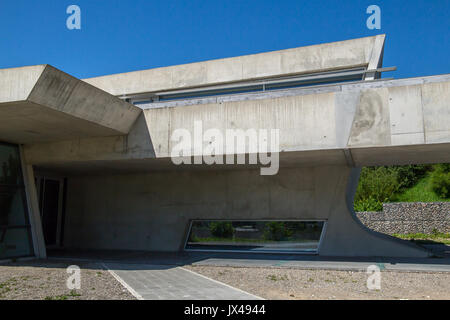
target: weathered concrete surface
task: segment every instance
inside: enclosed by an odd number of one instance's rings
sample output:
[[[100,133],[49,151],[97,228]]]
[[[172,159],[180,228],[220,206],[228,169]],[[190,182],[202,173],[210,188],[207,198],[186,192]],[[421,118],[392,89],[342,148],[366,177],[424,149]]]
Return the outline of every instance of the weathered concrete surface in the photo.
[[[376,36],[349,40],[277,51],[223,59],[145,70],[86,79],[84,81],[114,95],[120,96],[185,88],[197,87],[249,80],[307,73],[320,72],[353,67],[377,67],[381,58],[385,35]]]
[[[60,172],[69,178],[65,241],[67,247],[78,248],[122,249],[168,251],[182,251],[189,221],[193,219],[272,219],[327,219],[327,229],[318,254],[326,256],[371,256],[426,257],[428,253],[410,243],[372,232],[362,225],[352,211],[352,200],[358,177],[357,169],[350,168],[367,165],[450,162],[450,120],[450,107],[449,75],[436,77],[332,86],[317,92],[310,89],[224,97],[199,99],[194,103],[160,103],[155,107],[144,109],[128,136],[106,137],[30,145],[25,146],[25,161],[42,170]],[[243,166],[173,166],[169,155],[174,143],[170,139],[173,130],[182,128],[193,131],[194,121],[202,120],[203,129],[280,129],[280,172],[274,176],[261,177],[258,170]],[[427,112],[434,114],[433,118],[428,117]]]
[[[368,70],[373,70],[382,67],[383,63],[384,49],[385,37],[383,37],[379,36],[375,38],[372,50],[372,52],[368,65]],[[380,73],[375,72],[373,73],[369,73],[365,75],[364,79],[367,80],[372,80],[377,79],[380,77]]]
[[[172,251],[182,250],[189,220],[219,218],[236,219],[325,219],[328,225],[318,254],[329,256],[375,256],[426,257],[428,253],[414,245],[372,232],[363,226],[355,216],[351,204],[359,174],[357,167],[368,165],[450,162],[450,75],[389,81],[384,80],[330,85],[154,103],[142,106],[140,110],[101,91],[119,96],[242,81],[355,67],[375,68],[381,66],[384,35],[341,42],[240,57],[89,79],[83,83],[49,67],[17,72],[5,71],[9,79],[23,79],[23,91],[18,84],[0,90],[0,110],[6,115],[21,111],[20,117],[0,118],[0,138],[26,143],[23,149],[25,166],[33,166],[42,172],[59,173],[68,178],[65,241],[67,247]],[[253,129],[280,129],[280,172],[274,176],[261,176],[255,166],[223,165],[174,166],[170,158],[173,142],[171,136],[175,129],[193,130],[194,121],[202,121],[203,129]],[[43,123],[40,139],[32,138],[33,132],[28,132],[38,123]],[[366,79],[377,78],[378,74],[366,75]],[[113,110],[106,109],[112,104]]]
[[[34,86],[38,80],[45,68],[45,65],[38,65],[36,66],[31,66],[25,67],[4,69],[0,69],[0,103],[3,103],[13,101],[23,101],[27,99],[31,92]]]
[[[127,134],[140,113],[140,109],[48,65],[0,70],[0,140],[17,143],[32,143],[46,141],[70,140],[83,137],[110,136]]]
[[[173,251],[182,250],[189,220],[218,218],[235,219],[244,217],[248,219],[325,219],[328,223],[319,254],[331,256],[394,256],[425,257],[428,253],[410,244],[368,231],[354,216],[351,205],[357,176],[349,166],[407,163],[449,162],[450,127],[440,120],[410,123],[404,101],[399,98],[403,94],[410,103],[423,107],[411,109],[411,119],[425,118],[424,110],[432,109],[435,100],[440,112],[439,117],[450,118],[449,108],[445,106],[449,93],[446,89],[447,78],[440,78],[403,85],[401,81],[378,82],[369,87],[360,86],[348,88],[342,84],[339,91],[282,96],[272,98],[221,102],[145,109],[128,136],[79,140],[26,146],[26,161],[50,170],[59,170],[69,176],[65,245],[69,247]],[[186,166],[183,171],[170,163],[171,131],[177,128],[192,129],[194,120],[202,120],[204,128],[266,128],[280,128],[281,158],[282,169],[275,177],[261,177],[256,170],[237,166],[221,166],[230,170],[195,171],[208,166]],[[438,132],[441,140],[427,140],[427,133]],[[404,136],[402,146],[392,140],[397,135]],[[113,175],[117,172],[140,172],[139,174]],[[413,133],[423,135],[423,142],[419,143]],[[147,173],[162,169],[169,171]]]
[[[325,92],[316,93],[310,89],[283,90],[284,94],[271,92],[218,98],[197,100],[197,104],[175,105],[169,103],[159,103],[157,108],[145,109],[127,136],[97,138],[29,145],[25,147],[27,162],[42,166],[81,167],[85,166],[108,167],[111,161],[130,161],[130,170],[145,167],[149,170],[161,168],[171,169],[170,154],[175,142],[171,141],[172,131],[183,128],[193,132],[194,121],[202,121],[203,131],[211,128],[220,129],[225,136],[225,129],[280,129],[280,165],[314,165],[319,161],[331,164],[347,163],[356,166],[393,164],[450,162],[450,75],[391,81],[380,81],[364,84],[333,85]],[[204,141],[204,146],[208,145],[210,141]]]
[[[177,251],[183,249],[190,219],[271,219],[323,219],[329,222],[318,254],[328,256],[428,256],[425,251],[401,241],[393,241],[369,231],[353,216],[352,207],[346,204],[353,191],[347,189],[351,168],[344,166],[319,166],[314,167],[283,169],[275,176],[261,176],[257,170],[162,172],[146,174],[106,175],[92,177],[86,176],[71,177],[68,181],[68,186],[64,245],[69,248],[121,249],[163,251]],[[354,183],[358,176],[354,174],[351,178]]]

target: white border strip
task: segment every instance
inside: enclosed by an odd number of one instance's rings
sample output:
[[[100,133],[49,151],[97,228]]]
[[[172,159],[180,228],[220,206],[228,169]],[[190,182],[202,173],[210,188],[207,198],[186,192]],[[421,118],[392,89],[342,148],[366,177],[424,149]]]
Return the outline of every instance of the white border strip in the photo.
[[[238,288],[236,288],[232,286],[221,282],[210,278],[201,274],[195,272],[191,270],[187,269],[183,267],[176,267],[183,270],[184,270],[193,274],[201,277],[216,283],[222,285],[240,292],[254,297],[256,301],[257,300],[267,300],[263,298],[247,292]]]
[[[112,270],[109,269],[105,263],[101,263],[104,268],[123,286],[137,299],[140,300],[144,300],[144,298],[138,293],[121,278]]]

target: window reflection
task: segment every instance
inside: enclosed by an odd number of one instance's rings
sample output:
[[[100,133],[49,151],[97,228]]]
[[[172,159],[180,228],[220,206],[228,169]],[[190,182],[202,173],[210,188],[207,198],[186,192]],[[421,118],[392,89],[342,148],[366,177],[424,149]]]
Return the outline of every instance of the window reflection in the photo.
[[[26,200],[20,161],[19,151],[17,146],[8,144],[0,143],[0,258],[6,258],[26,256],[32,255],[30,229],[26,207]]]
[[[215,250],[269,252],[317,252],[324,225],[324,221],[299,221],[271,220],[264,221],[210,220],[198,220],[192,222],[186,246],[187,250]]]
[[[21,179],[20,160],[18,148],[17,146],[2,144],[0,142],[0,184],[17,185],[21,183]]]

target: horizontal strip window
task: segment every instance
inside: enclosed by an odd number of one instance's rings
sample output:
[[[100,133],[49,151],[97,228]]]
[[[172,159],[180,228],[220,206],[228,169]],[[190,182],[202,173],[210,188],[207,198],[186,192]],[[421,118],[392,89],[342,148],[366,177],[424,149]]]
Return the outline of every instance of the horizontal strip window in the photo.
[[[390,68],[383,68],[372,70],[367,70],[364,68],[357,68],[331,72],[327,72],[305,75],[258,80],[247,82],[236,83],[230,84],[191,89],[170,91],[148,94],[144,94],[132,97],[121,97],[136,105],[146,104],[154,102],[190,99],[222,95],[238,94],[247,93],[294,88],[305,87],[320,85],[343,83],[353,81],[362,81],[367,73],[378,73],[386,71],[392,71],[396,69],[394,66]]]
[[[246,252],[263,253],[267,252],[274,253],[318,253],[326,221],[283,220],[193,220],[190,225],[189,232],[185,246],[185,250],[190,251],[211,251]]]
[[[163,94],[159,95],[157,101],[165,101],[178,100],[203,97],[223,95],[228,94],[237,94],[263,91],[285,89],[302,87],[315,85],[320,84],[330,84],[362,80],[360,75],[358,76],[349,77],[345,79],[339,78],[331,78],[327,81],[323,81],[318,80],[314,81],[295,81],[279,83],[263,84],[255,86],[225,89],[219,90],[201,91],[189,93],[171,94]]]

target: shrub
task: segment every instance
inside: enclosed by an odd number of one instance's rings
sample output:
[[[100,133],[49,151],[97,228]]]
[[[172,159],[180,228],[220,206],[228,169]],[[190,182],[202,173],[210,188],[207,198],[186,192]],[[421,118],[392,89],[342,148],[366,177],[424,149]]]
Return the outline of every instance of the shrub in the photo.
[[[442,164],[436,165],[431,175],[431,187],[434,192],[440,197],[445,198],[445,199],[450,198],[450,164],[448,163],[446,164]]]
[[[234,230],[231,222],[211,222],[210,225],[210,231],[213,236],[221,238],[232,238],[233,236]]]
[[[192,231],[189,238],[189,242],[199,242],[200,240]]]
[[[372,197],[370,197],[366,199],[361,199],[354,202],[354,209],[356,212],[377,211],[382,211],[383,207],[383,203],[377,200]]]
[[[393,168],[397,173],[397,180],[399,184],[399,189],[404,189],[409,188],[415,185],[419,180],[425,176],[427,172],[431,169],[431,165],[405,165],[403,166],[394,166]]]
[[[361,174],[357,190],[355,195],[354,204],[355,211],[378,211],[382,210],[382,203],[394,201],[398,201],[400,195],[418,183],[419,180],[430,174],[431,187],[430,194],[434,193],[441,198],[448,199],[450,196],[450,164],[441,164],[437,165],[415,165],[393,166],[369,167],[363,168]],[[414,199],[409,200],[414,202]]]
[[[355,203],[366,199],[366,201],[371,198],[373,203],[378,202],[382,203],[388,201],[393,194],[399,190],[400,186],[398,182],[398,173],[396,169],[392,167],[367,167],[362,170],[359,182],[355,196]]]
[[[282,222],[276,221],[272,221],[265,224],[264,236],[263,234],[265,240],[270,240],[279,241],[287,238],[291,236],[292,235],[292,231],[285,227],[287,226]]]

